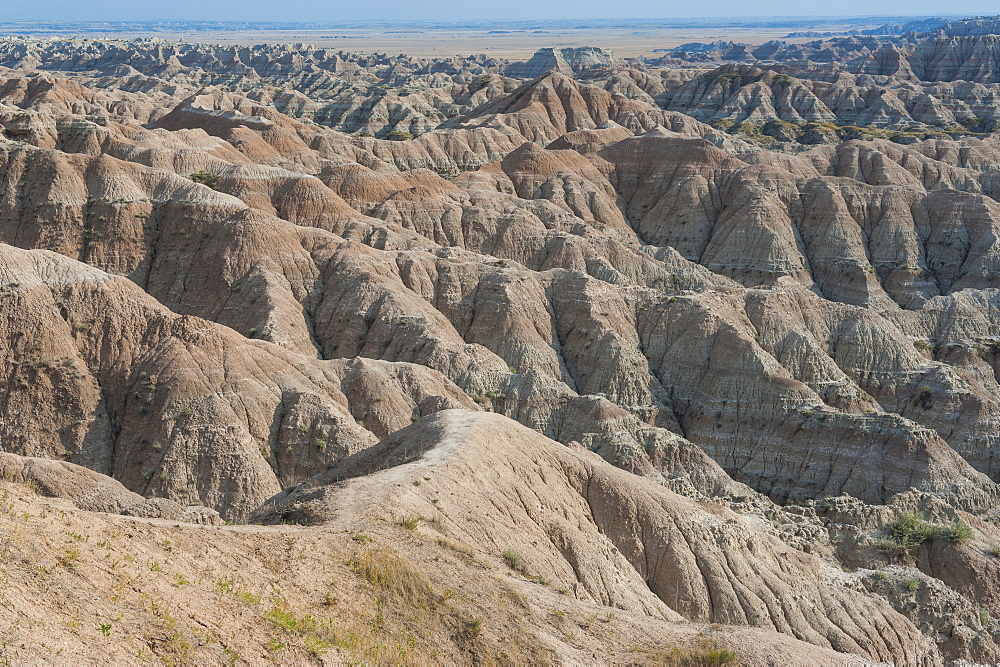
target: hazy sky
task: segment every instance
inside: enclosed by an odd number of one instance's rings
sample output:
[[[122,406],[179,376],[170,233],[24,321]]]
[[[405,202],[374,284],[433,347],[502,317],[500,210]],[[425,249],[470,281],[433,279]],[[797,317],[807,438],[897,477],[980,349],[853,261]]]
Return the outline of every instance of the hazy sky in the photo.
[[[217,0],[0,0],[0,20],[133,20],[156,19],[314,21],[340,22],[395,19],[462,20],[470,19],[633,18],[714,17],[726,16],[887,15],[986,14],[1000,11],[997,0],[837,0],[696,0],[511,0],[490,1],[478,0]]]

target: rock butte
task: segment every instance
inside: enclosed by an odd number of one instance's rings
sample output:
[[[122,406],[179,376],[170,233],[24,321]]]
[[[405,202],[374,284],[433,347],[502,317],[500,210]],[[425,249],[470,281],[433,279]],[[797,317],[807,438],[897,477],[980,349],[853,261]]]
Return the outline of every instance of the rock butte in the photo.
[[[1,659],[11,662],[305,663],[309,662],[921,665],[1000,662],[1000,248],[999,20],[921,21],[802,44],[687,44],[655,59],[619,59],[603,48],[544,49],[524,63],[489,57],[425,59],[291,46],[222,47],[157,41],[4,39],[0,44],[0,486]]]

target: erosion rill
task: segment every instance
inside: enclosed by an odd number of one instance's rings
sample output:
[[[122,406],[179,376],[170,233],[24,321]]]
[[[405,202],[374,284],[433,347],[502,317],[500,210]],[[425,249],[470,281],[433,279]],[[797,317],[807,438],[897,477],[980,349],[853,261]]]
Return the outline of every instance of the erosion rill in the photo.
[[[546,48],[524,62],[486,55],[432,59],[292,45],[215,46],[160,39],[0,39],[0,657],[3,664],[470,663],[838,665],[1000,663],[1000,132],[1000,19],[932,20],[810,42],[688,44],[650,58],[620,58],[600,47]]]

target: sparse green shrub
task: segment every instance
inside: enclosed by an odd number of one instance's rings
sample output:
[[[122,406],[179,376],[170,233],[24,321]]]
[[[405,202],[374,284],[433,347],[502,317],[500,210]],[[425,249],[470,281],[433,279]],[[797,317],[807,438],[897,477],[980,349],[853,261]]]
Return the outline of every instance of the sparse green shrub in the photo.
[[[950,527],[943,527],[927,521],[915,514],[904,513],[900,515],[892,522],[886,526],[886,530],[890,533],[889,537],[883,538],[876,543],[879,551],[895,558],[902,558],[911,559],[913,555],[913,550],[924,543],[932,540],[939,536],[945,536],[949,534]]]
[[[265,618],[271,621],[290,634],[296,636],[300,636],[309,632],[315,632],[317,628],[317,622],[315,618],[309,614],[299,617],[291,610],[287,606],[284,602],[280,600],[270,611],[265,614]]]
[[[728,664],[736,661],[737,655],[734,651],[727,649],[712,649],[706,652],[703,659],[707,664],[714,665]]]
[[[891,556],[913,558],[913,549],[928,541],[941,537],[954,544],[964,544],[974,537],[975,531],[971,526],[960,520],[956,520],[947,525],[943,526],[929,522],[914,514],[902,514],[885,528],[891,533],[890,537],[878,540],[877,545],[878,550]]]
[[[920,517],[914,514],[903,513],[888,526],[893,536],[899,541],[907,540],[918,545],[933,539],[938,534],[939,530],[937,526],[924,520]]]
[[[955,520],[941,531],[950,543],[963,544],[974,538],[974,529],[968,524],[960,520]]]
[[[237,596],[241,601],[250,606],[254,606],[259,605],[261,601],[260,597],[249,592],[243,592]]]
[[[526,566],[519,555],[515,551],[508,549],[503,551],[501,555],[507,564],[511,569],[523,574],[526,572]]]
[[[420,521],[425,518],[422,516],[413,516],[409,517],[404,517],[397,520],[396,525],[407,530],[415,530],[418,526]]]
[[[660,650],[653,653],[651,663],[667,667],[708,667],[718,665],[729,665],[737,662],[738,654],[734,651],[727,648],[714,647],[704,642],[699,648],[684,650],[676,648],[669,651]]]
[[[66,567],[75,567],[81,558],[81,554],[80,550],[74,547],[66,547],[61,553],[59,557],[59,562]]]
[[[910,592],[916,592],[919,588],[920,584],[920,580],[916,578],[907,578],[903,583],[905,588]]]
[[[219,175],[205,170],[200,170],[193,173],[188,177],[193,181],[211,188],[217,190],[219,182]]]

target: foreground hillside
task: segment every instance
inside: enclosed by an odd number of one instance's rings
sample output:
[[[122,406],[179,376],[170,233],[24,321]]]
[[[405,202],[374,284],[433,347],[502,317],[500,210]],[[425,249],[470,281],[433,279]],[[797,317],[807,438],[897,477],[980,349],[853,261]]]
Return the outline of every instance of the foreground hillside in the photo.
[[[805,664],[997,662],[1000,658],[1000,485],[1000,136],[967,130],[894,130],[913,106],[851,116],[809,117],[820,106],[802,92],[844,100],[804,64],[797,81],[777,69],[731,65],[703,74],[614,59],[599,49],[545,52],[520,65],[480,58],[429,61],[294,48],[11,41],[0,44],[0,328],[0,555],[5,561],[0,657],[11,662],[279,662]],[[885,101],[903,78],[837,82]],[[976,103],[992,110],[996,83],[975,83]]]
[[[63,501],[38,496],[31,486],[4,482],[0,549],[7,584],[0,596],[5,608],[16,610],[3,629],[4,657],[13,663],[111,660],[116,663],[227,664],[350,662],[421,664],[446,663],[604,662],[630,664],[668,660],[724,659],[735,654],[754,663],[841,664],[838,655],[771,630],[684,621],[647,591],[617,591],[626,563],[594,565],[612,578],[604,584],[613,595],[640,606],[618,605],[594,597],[564,573],[551,581],[539,574],[551,566],[511,526],[493,538],[508,547],[501,552],[482,548],[482,535],[463,542],[444,516],[454,505],[426,517],[406,513],[408,506],[385,504],[383,497],[399,487],[388,483],[377,489],[379,501],[324,527],[272,526],[199,526],[158,519],[139,519],[84,512]],[[503,523],[503,517],[482,508],[476,514],[485,521]],[[598,554],[579,553],[580,558],[609,558],[608,545]],[[883,610],[905,628],[905,619]],[[535,523],[535,533],[549,528]]]

